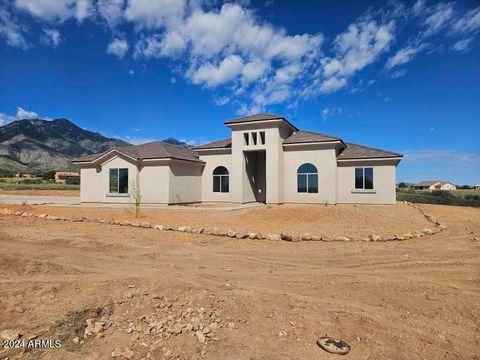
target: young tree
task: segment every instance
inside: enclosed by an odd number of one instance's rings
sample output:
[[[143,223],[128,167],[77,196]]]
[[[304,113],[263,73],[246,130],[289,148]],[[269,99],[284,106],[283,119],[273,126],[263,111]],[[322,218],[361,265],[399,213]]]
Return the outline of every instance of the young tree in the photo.
[[[135,212],[136,219],[140,217],[140,211],[142,199],[142,195],[141,195],[139,187],[135,181],[130,182],[130,190],[129,192],[134,202]]]

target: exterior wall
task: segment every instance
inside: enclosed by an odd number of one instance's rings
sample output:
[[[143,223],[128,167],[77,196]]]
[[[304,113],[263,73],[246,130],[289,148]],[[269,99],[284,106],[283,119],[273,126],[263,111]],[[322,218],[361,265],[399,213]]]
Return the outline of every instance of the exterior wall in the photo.
[[[112,168],[128,168],[129,184],[136,181],[137,175],[137,167],[125,158],[117,156],[114,156],[99,166],[97,167],[81,168],[81,183],[80,187],[81,195],[81,202],[112,203],[130,203],[130,198],[128,194],[113,195],[109,194],[109,170]]]
[[[295,150],[284,147],[284,187],[283,191],[285,203],[325,203],[334,204],[337,202],[336,197],[336,152],[335,148],[313,149],[302,147],[302,151],[298,146]],[[318,173],[318,193],[297,193],[297,170],[303,163],[310,163],[316,166]]]
[[[448,183],[441,185],[440,188],[442,190],[455,190],[457,189],[455,185]]]
[[[396,168],[395,164],[387,162],[380,164],[373,162],[350,162],[348,163],[339,163],[337,169],[338,182],[337,183],[337,203],[390,204],[396,204]],[[373,190],[355,190],[355,167],[373,167]]]
[[[201,201],[206,202],[232,202],[233,178],[232,155],[229,153],[219,153],[209,152],[209,155],[199,155],[200,160],[205,161],[206,163],[201,172]],[[225,166],[229,172],[229,187],[230,193],[219,193],[213,192],[213,171],[218,166]]]
[[[142,203],[151,204],[168,204],[169,200],[170,178],[170,171],[169,166],[166,162],[150,163],[147,165],[142,167],[139,174],[140,192],[142,196]]]
[[[182,203],[189,203],[201,201],[202,168],[201,164],[182,162],[173,163],[168,167],[170,168],[169,175],[170,180],[169,197],[169,204]]]

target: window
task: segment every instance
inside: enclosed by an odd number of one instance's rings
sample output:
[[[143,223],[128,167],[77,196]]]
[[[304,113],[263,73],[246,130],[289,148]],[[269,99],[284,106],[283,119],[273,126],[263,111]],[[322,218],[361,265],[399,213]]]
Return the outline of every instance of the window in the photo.
[[[355,189],[373,189],[373,168],[369,167],[367,168],[355,168]]]
[[[243,133],[245,145],[247,145],[248,147],[249,143],[249,133]]]
[[[257,133],[255,132],[253,132],[251,133],[252,137],[252,141],[253,145],[257,145]]]
[[[220,167],[215,168],[213,172],[213,192],[229,192],[229,174],[228,170],[224,167],[222,166],[218,166]]]
[[[305,163],[298,168],[297,173],[297,192],[302,193],[318,193],[318,173],[317,169],[314,165],[309,163]]]
[[[265,133],[266,132],[262,131],[258,134],[260,134],[260,143],[263,145],[265,145]]]
[[[111,168],[110,171],[109,192],[113,193],[128,194],[128,168]]]

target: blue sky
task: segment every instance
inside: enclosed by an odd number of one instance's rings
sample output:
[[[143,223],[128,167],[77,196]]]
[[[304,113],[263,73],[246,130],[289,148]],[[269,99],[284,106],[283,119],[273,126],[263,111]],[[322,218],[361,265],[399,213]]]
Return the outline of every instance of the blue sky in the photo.
[[[406,155],[398,169],[398,181],[439,179],[462,183],[480,183],[480,142],[478,138],[480,111],[480,9],[478,1],[314,1],[240,1],[227,3],[211,0],[7,0],[0,3],[0,125],[21,118],[51,118],[66,117],[82,127],[136,143],[172,136],[196,144],[229,136],[229,130],[222,125],[224,120],[259,111],[282,114],[301,128],[339,136],[348,141],[401,152]]]

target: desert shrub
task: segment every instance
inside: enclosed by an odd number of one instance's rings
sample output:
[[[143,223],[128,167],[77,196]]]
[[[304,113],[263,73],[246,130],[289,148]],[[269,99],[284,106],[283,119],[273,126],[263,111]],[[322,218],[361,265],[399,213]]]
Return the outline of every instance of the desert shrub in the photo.
[[[42,183],[42,179],[34,178],[27,178],[20,182],[22,183],[25,184],[40,184]]]
[[[464,196],[465,199],[470,200],[475,200],[480,201],[480,196],[478,195],[474,195],[468,194]]]
[[[451,194],[451,192],[443,190],[435,190],[431,191],[431,193],[432,196],[445,197],[450,197],[455,196]]]
[[[80,178],[78,177],[73,176],[65,178],[65,184],[72,185],[80,185]]]
[[[56,171],[54,170],[51,170],[44,172],[42,175],[43,180],[54,180]]]
[[[445,205],[465,206],[480,207],[480,200],[473,199],[466,199],[465,197],[455,196],[451,194],[446,196],[433,195],[432,193],[419,192],[415,193],[403,192],[397,192],[397,201],[406,201],[414,203],[434,204]]]

